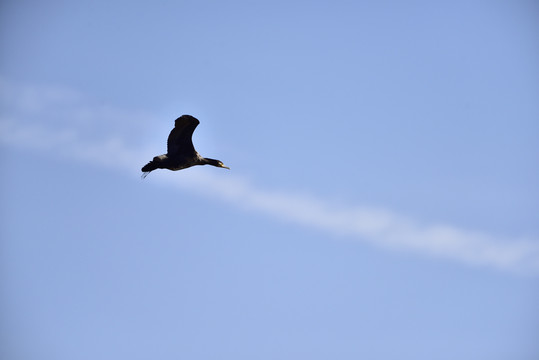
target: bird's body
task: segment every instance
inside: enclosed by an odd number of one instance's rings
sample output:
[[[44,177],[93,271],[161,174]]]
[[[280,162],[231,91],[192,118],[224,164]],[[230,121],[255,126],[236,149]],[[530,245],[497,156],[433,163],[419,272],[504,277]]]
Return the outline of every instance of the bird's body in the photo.
[[[147,164],[141,169],[145,178],[151,171],[157,169],[167,169],[175,171],[198,165],[206,165],[206,164],[229,169],[221,161],[202,157],[194,148],[192,141],[192,135],[195,129],[199,125],[199,120],[189,115],[183,115],[175,120],[175,127],[170,133],[167,142],[167,153],[162,155],[156,156]]]

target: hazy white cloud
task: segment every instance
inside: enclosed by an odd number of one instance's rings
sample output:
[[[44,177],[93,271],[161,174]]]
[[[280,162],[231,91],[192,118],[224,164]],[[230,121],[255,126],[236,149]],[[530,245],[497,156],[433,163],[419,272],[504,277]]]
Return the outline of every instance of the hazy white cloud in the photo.
[[[210,190],[212,198],[218,197],[247,209],[261,211],[276,218],[314,228],[333,234],[351,237],[389,249],[411,251],[441,258],[451,259],[475,265],[485,265],[516,272],[539,274],[539,242],[535,239],[499,239],[484,233],[460,229],[450,225],[422,225],[413,220],[386,210],[360,206],[336,205],[314,197],[299,196],[285,191],[274,191],[258,188],[244,179],[229,174],[216,176],[206,172],[186,173],[182,182],[168,181],[169,185],[202,189],[206,195]],[[164,177],[158,178],[163,182]]]
[[[223,200],[248,210],[256,210],[273,217],[348,238],[353,238],[389,249],[406,251],[478,265],[483,265],[509,271],[539,275],[539,239],[503,239],[483,233],[442,224],[426,225],[386,210],[360,206],[351,206],[334,204],[314,196],[300,196],[285,190],[278,191],[260,188],[233,172],[220,173],[197,171],[183,171],[181,176],[153,176],[146,180],[160,182],[167,186],[178,187]],[[28,99],[18,105],[11,104],[2,111],[0,122],[0,141],[8,146],[31,148],[37,151],[53,151],[61,156],[106,167],[123,163],[123,171],[138,175],[140,166],[153,155],[153,150],[126,145],[119,135],[104,138],[88,137],[86,132],[65,122],[51,126],[44,117],[28,117],[30,113],[35,115],[36,107],[74,107],[74,103],[80,103],[86,117],[95,119],[104,116],[102,109],[93,110],[82,104],[81,97],[68,91],[54,89],[51,94],[43,94],[39,101]],[[1,103],[7,103],[14,97],[13,93],[17,91],[30,91],[11,88],[5,81],[0,81]],[[129,117],[118,120],[128,123],[134,115],[121,111],[114,111],[115,116]],[[31,109],[23,108],[28,101],[34,102]],[[47,87],[39,89],[46,92]]]

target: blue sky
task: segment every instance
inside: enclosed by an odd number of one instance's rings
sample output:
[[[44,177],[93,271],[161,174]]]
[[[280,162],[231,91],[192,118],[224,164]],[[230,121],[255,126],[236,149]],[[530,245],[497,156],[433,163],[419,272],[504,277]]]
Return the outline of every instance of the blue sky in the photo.
[[[46,1],[4,1],[0,6],[0,157],[4,173],[1,183],[1,352],[5,359],[330,359],[537,359],[539,326],[539,121],[539,6],[533,1],[379,1],[272,2],[167,1]],[[155,171],[141,181],[140,168],[155,155],[163,153],[174,119],[183,113],[196,116],[201,122],[192,139],[201,155],[222,160],[231,170],[199,166],[179,172]]]

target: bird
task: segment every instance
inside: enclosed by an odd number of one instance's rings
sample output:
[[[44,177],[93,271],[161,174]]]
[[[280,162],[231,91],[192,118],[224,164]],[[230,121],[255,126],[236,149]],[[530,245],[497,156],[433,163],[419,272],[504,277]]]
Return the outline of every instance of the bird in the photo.
[[[144,178],[152,171],[158,169],[168,169],[174,171],[180,170],[197,165],[210,165],[226,169],[230,169],[219,160],[202,157],[195,149],[192,142],[192,136],[195,129],[200,123],[198,119],[190,115],[183,115],[175,120],[175,126],[170,133],[167,140],[167,153],[162,155],[155,156],[152,160],[140,169],[143,173],[142,178]]]

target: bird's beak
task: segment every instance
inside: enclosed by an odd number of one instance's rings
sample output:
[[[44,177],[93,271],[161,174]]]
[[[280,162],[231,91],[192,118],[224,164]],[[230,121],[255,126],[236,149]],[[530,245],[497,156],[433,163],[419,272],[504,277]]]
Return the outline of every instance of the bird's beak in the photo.
[[[230,171],[230,168],[224,165],[220,166],[223,168],[229,169]]]

